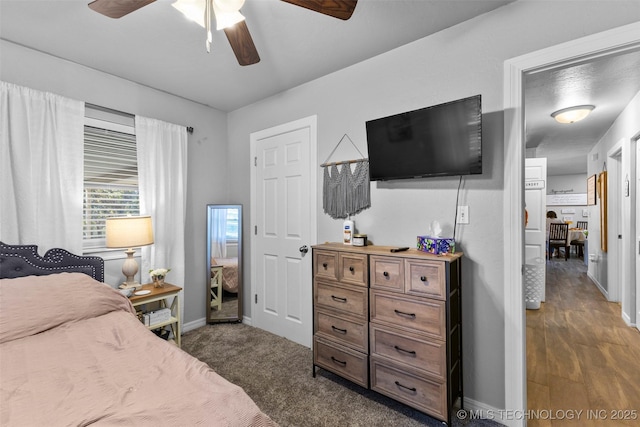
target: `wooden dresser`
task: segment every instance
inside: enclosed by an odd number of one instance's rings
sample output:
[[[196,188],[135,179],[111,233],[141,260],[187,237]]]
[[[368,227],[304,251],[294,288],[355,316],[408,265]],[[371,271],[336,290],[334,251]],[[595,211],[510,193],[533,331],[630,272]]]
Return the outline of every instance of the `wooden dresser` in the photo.
[[[462,254],[437,256],[414,249],[393,253],[389,250],[393,247],[377,246],[355,247],[336,242],[313,246],[314,342],[313,349],[314,377],[317,366],[330,371],[362,386],[374,390],[450,424],[452,408],[457,399],[462,399],[461,314],[460,284]]]

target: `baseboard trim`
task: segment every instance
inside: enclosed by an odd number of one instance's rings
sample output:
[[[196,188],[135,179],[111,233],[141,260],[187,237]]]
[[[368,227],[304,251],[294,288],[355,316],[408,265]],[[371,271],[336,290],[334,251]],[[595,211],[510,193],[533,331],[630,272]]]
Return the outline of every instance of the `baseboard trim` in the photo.
[[[481,402],[468,398],[464,398],[464,409],[466,412],[464,420],[459,413],[454,413],[451,418],[457,418],[463,421],[468,421],[470,425],[472,424],[471,420],[478,419],[484,419],[493,420],[508,427],[519,427],[523,425],[524,414],[520,411],[514,411],[496,408]]]
[[[183,324],[182,327],[182,333],[188,332],[190,331],[206,325],[206,318],[203,317],[203,318]]]
[[[608,291],[604,289],[602,285],[599,282],[593,275],[588,272],[587,271],[587,276],[596,286],[603,295],[607,300],[608,301],[610,300],[609,297]]]
[[[634,327],[635,328],[637,326],[636,323],[632,322],[630,317],[628,313],[622,312],[622,318],[626,325],[630,327]]]

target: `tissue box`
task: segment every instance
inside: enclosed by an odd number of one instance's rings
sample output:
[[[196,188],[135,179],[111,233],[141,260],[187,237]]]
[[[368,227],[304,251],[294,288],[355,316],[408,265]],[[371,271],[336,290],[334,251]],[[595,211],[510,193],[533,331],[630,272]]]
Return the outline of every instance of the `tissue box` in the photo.
[[[453,238],[444,238],[425,236],[417,236],[417,248],[422,251],[430,253],[437,254],[454,253],[455,249],[455,243]]]

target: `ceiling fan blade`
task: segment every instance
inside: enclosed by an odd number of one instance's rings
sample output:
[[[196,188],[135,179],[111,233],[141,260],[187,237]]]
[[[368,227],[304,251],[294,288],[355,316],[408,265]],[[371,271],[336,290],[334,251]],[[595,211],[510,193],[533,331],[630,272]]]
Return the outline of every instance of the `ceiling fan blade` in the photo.
[[[352,15],[355,9],[358,0],[282,0],[282,1],[318,12],[330,16],[344,20],[348,20]]]
[[[115,18],[120,18],[151,3],[156,0],[95,0],[88,4],[89,8],[108,17]]]
[[[260,58],[245,21],[241,21],[233,26],[225,29],[224,30],[234,53],[240,65],[251,65],[259,62]]]

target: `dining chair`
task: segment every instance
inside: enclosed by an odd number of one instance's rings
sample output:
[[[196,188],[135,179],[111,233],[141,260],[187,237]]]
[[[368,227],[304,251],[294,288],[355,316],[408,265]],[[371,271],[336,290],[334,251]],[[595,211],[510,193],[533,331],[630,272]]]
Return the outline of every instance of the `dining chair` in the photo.
[[[570,247],[568,239],[568,229],[569,225],[565,223],[551,223],[549,230],[549,259],[551,259],[553,255],[555,249],[558,248],[558,257],[559,255],[559,249],[564,248],[565,261],[567,261],[569,257],[569,253]]]
[[[571,240],[570,245],[575,248],[576,255],[583,258],[584,256],[584,240]],[[577,221],[577,228],[581,230],[587,230],[588,228],[588,221]]]

